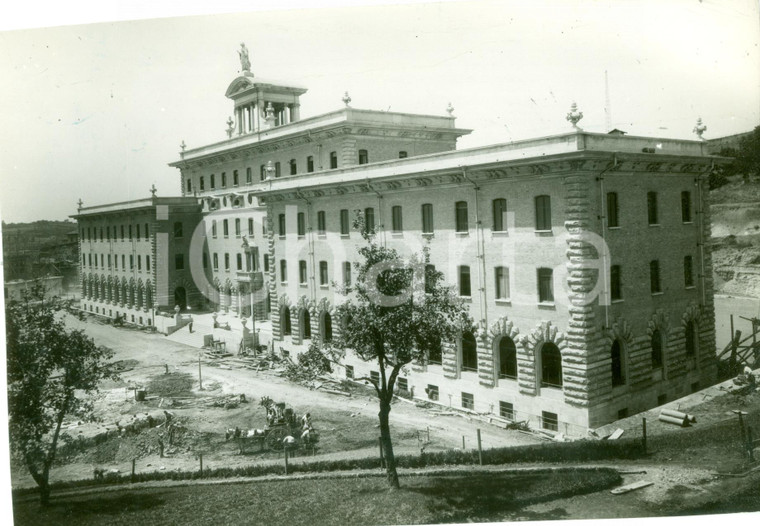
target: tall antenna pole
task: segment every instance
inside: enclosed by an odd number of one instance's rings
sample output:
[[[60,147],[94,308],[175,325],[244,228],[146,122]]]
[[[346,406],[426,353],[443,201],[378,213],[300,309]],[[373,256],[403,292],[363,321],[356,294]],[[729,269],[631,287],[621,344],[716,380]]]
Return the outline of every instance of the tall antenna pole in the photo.
[[[612,113],[610,97],[608,77],[608,73],[605,69],[605,123],[607,132],[611,131],[612,127]]]

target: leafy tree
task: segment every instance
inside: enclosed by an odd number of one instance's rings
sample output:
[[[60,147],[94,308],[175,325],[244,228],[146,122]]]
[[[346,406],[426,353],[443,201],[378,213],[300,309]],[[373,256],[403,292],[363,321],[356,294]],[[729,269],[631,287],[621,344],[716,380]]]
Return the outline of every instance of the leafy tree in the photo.
[[[108,348],[98,346],[80,330],[67,330],[64,323],[56,317],[58,301],[44,298],[44,289],[37,287],[19,301],[11,301],[6,305],[7,365],[9,408],[9,427],[12,451],[22,459],[40,490],[40,504],[48,505],[50,495],[49,474],[54,461],[64,419],[68,415],[85,418],[92,414],[92,405],[82,396],[97,391],[99,382],[104,378],[117,378],[107,363],[113,354]]]
[[[431,353],[440,353],[441,341],[453,341],[460,335],[463,326],[472,326],[466,308],[450,287],[443,285],[443,275],[428,264],[428,252],[403,260],[396,250],[379,245],[375,240],[375,232],[365,230],[362,216],[357,216],[354,226],[361,234],[367,243],[357,249],[362,259],[355,264],[357,278],[353,291],[346,301],[336,307],[336,316],[341,322],[342,331],[323,347],[334,361],[345,357],[346,350],[351,350],[364,361],[375,362],[379,371],[379,379],[367,377],[357,379],[369,381],[374,387],[379,401],[379,415],[381,441],[387,468],[387,479],[391,489],[399,488],[399,484],[389,425],[389,418],[395,383],[402,368],[414,361],[423,361]]]
[[[743,137],[740,141],[738,150],[734,164],[737,173],[742,173],[746,181],[753,176],[760,176],[760,126],[757,126],[750,135]]]

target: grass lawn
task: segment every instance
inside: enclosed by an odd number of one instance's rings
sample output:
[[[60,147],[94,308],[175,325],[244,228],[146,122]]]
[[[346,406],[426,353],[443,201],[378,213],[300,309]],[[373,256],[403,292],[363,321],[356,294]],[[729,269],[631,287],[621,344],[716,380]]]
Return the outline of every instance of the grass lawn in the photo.
[[[403,477],[401,491],[389,492],[384,478],[293,480],[135,489],[126,488],[103,493],[65,497],[52,496],[50,508],[42,510],[36,500],[23,499],[13,503],[15,525],[62,524],[90,525],[181,524],[186,526],[216,524],[298,524],[323,525],[406,524],[508,520],[524,506],[561,497],[598,491],[616,485],[621,479],[615,471],[607,469],[569,469],[552,472],[505,473],[481,473],[464,475]]]

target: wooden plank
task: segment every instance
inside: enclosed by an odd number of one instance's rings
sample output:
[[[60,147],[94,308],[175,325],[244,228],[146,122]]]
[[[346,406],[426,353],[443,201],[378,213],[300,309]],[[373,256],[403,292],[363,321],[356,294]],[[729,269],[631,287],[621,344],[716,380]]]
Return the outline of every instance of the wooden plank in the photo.
[[[618,428],[609,436],[608,440],[617,440],[624,433],[624,429]]]
[[[654,483],[650,481],[646,481],[642,480],[626,485],[611,490],[611,493],[617,495],[626,493],[646,487],[653,485]]]

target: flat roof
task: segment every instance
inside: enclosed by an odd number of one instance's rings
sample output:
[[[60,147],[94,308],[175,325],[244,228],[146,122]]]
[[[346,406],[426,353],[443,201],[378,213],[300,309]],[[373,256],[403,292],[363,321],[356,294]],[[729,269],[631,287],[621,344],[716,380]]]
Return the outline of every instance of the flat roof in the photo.
[[[127,211],[132,211],[147,210],[160,205],[169,206],[190,206],[194,205],[199,206],[198,198],[189,196],[176,196],[174,197],[152,197],[136,200],[84,207],[80,208],[77,214],[70,215],[69,217],[75,219],[95,215],[99,215],[109,213],[115,213]]]

